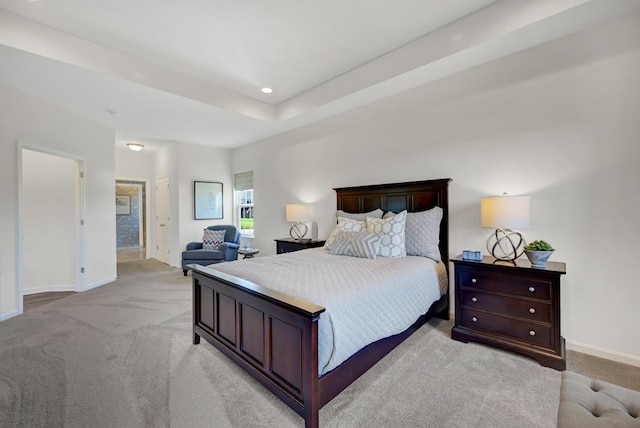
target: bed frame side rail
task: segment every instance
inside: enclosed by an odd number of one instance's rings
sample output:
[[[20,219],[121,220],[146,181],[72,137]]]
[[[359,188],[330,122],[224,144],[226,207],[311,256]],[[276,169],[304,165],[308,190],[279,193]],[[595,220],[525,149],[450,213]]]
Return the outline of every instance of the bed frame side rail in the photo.
[[[306,420],[308,426],[318,426],[319,395],[318,390],[318,320],[324,308],[307,302],[301,301],[229,275],[196,265],[193,274],[193,344],[199,344],[201,336],[235,362]]]

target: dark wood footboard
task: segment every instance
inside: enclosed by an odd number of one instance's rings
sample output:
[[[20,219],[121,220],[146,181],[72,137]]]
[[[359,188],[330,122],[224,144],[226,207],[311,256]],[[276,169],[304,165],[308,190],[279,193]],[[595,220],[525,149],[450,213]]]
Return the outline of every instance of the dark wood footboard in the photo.
[[[213,345],[261,383],[301,416],[305,419],[305,427],[318,427],[319,409],[332,399],[419,328],[434,315],[448,315],[448,295],[443,296],[407,330],[397,335],[382,339],[364,348],[329,373],[318,377],[318,321],[325,308],[285,295],[244,280],[198,265],[193,266],[193,343],[198,345],[201,337]]]
[[[208,268],[196,265],[193,271],[193,343],[198,344],[201,336],[250,374],[305,419],[305,427],[318,427],[319,396],[318,389],[318,319],[324,308],[274,291],[223,273],[213,271]]]

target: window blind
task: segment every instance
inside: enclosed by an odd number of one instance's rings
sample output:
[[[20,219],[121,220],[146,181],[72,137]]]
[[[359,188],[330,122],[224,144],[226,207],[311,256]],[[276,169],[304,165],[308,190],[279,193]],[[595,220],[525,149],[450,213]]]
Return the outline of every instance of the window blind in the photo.
[[[234,174],[234,189],[238,191],[254,189],[253,171],[241,172],[243,173]]]

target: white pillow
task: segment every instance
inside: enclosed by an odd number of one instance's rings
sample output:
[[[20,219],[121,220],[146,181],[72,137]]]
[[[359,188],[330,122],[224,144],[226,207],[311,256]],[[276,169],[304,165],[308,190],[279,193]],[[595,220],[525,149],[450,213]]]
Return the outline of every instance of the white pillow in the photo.
[[[366,227],[365,225],[365,221],[355,220],[347,218],[342,217],[338,217],[338,222],[327,239],[324,248],[330,250],[334,244],[336,240],[338,235],[342,232],[358,232],[365,231]]]
[[[355,220],[365,221],[367,217],[376,218],[382,218],[383,214],[382,210],[378,208],[378,209],[365,213],[350,213],[340,210],[336,211],[336,218],[340,217],[347,218]]]
[[[403,258],[406,256],[405,241],[405,227],[407,211],[406,210],[395,215],[382,219],[366,218],[366,228],[367,232],[378,234],[381,238],[381,242],[380,246],[379,255],[384,257]]]
[[[338,234],[335,242],[330,251],[330,254],[335,255],[343,255],[362,258],[375,259],[379,249],[381,239],[378,234],[362,232],[342,232]]]
[[[441,255],[439,245],[440,224],[443,217],[443,211],[441,207],[435,207],[429,210],[418,212],[411,212],[407,213],[405,232],[405,242],[406,254],[412,256],[422,256],[430,258],[438,262],[441,261]],[[385,214],[384,218],[394,215],[391,211]]]
[[[203,243],[202,249],[210,249],[215,250],[219,249],[219,246],[224,243],[225,230],[216,230],[204,229],[203,239],[202,243]]]

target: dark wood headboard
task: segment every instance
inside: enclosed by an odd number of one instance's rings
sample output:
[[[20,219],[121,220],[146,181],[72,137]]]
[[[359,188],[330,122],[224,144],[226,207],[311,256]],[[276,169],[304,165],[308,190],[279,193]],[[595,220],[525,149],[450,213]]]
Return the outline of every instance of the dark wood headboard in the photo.
[[[448,269],[449,252],[448,247],[448,184],[452,179],[442,179],[412,182],[338,188],[334,188],[337,195],[337,209],[353,213],[359,213],[368,212],[380,208],[385,212],[390,211],[399,212],[405,209],[410,212],[424,211],[437,206],[443,208],[443,217],[440,227],[440,241],[439,246],[442,259]]]

